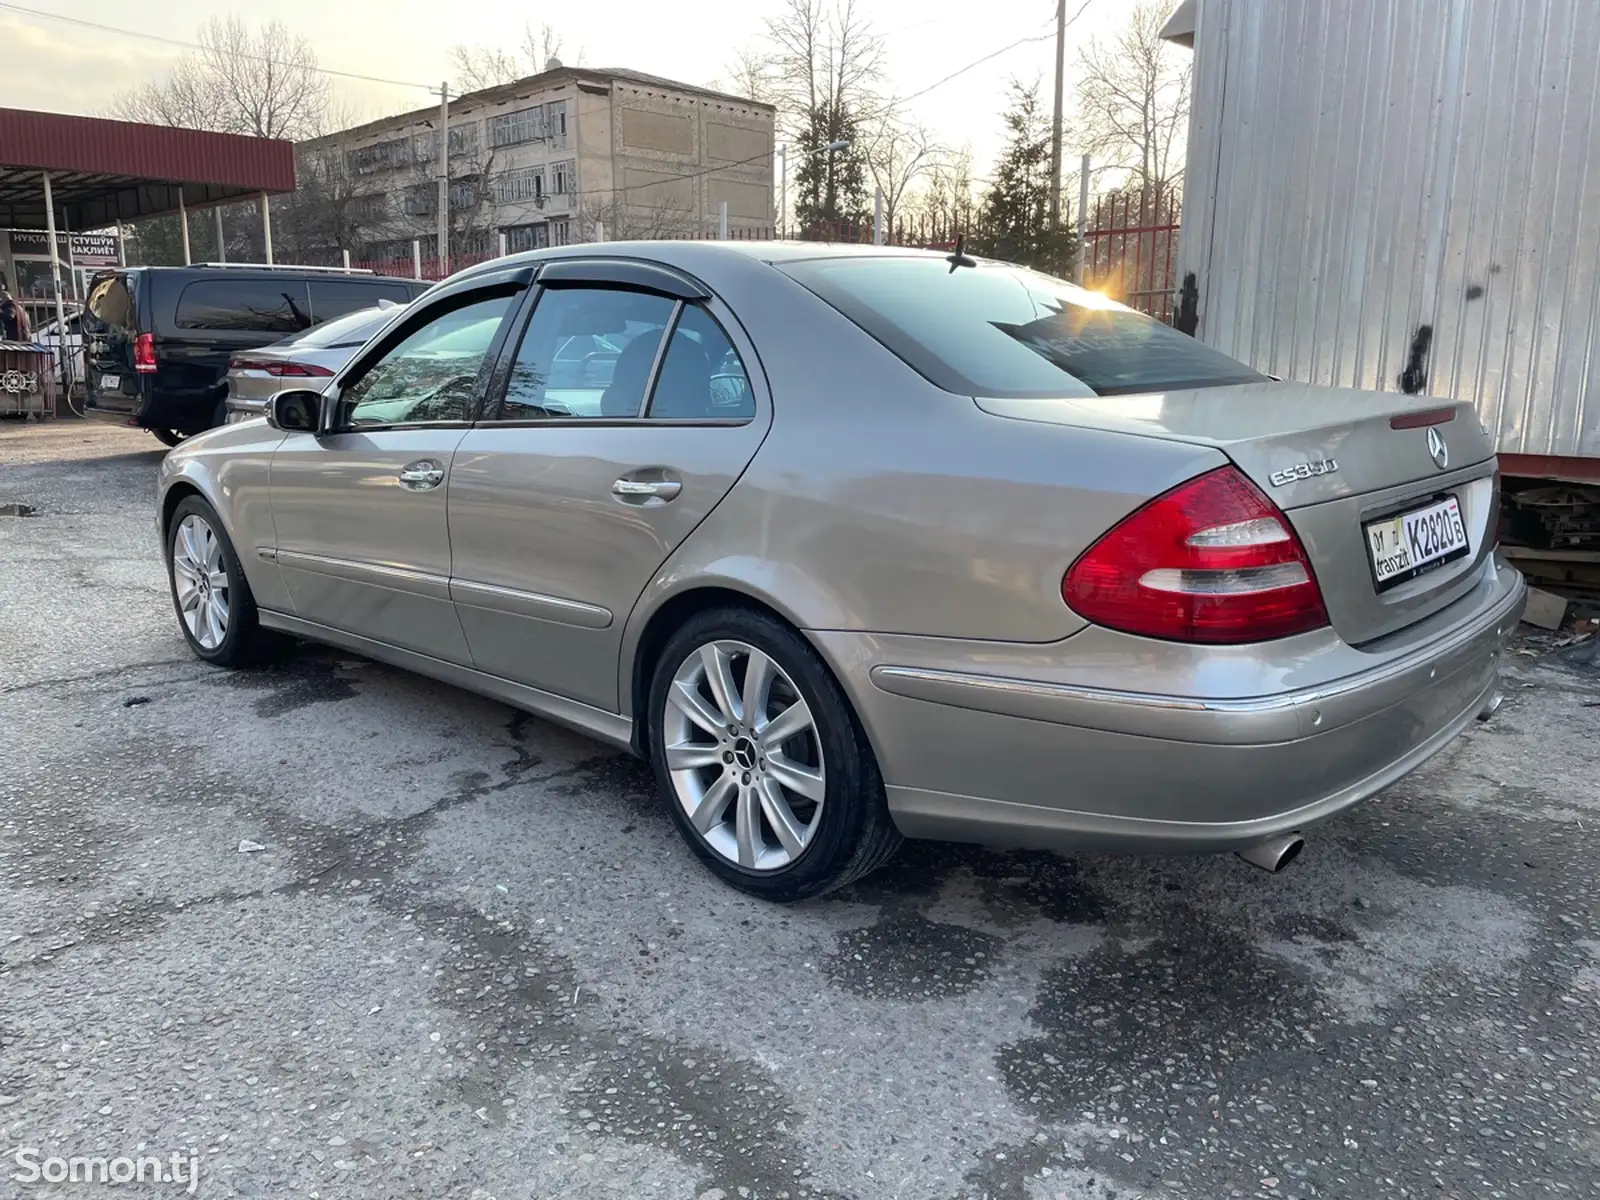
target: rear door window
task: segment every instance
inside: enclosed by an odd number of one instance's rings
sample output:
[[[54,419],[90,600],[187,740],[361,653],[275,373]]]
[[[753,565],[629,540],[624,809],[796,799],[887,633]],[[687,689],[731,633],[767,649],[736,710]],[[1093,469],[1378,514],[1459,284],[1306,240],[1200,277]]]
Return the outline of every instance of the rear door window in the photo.
[[[190,283],[180,295],[175,322],[178,329],[215,331],[289,334],[311,325],[306,285],[303,280],[283,279],[215,279]]]
[[[415,293],[404,284],[350,279],[331,279],[327,280],[312,280],[309,285],[312,323],[319,324],[360,310],[373,308],[380,299],[406,304]]]
[[[890,349],[935,385],[958,394],[1002,398],[1132,394],[1267,381],[1265,376],[1167,326],[1095,293],[1026,269],[1002,264],[952,267],[945,257],[863,257],[795,261],[781,268]]]
[[[121,274],[108,274],[97,277],[92,284],[84,306],[89,317],[88,326],[91,332],[99,330],[119,330],[132,333],[137,327],[137,314],[134,283],[131,277]]]

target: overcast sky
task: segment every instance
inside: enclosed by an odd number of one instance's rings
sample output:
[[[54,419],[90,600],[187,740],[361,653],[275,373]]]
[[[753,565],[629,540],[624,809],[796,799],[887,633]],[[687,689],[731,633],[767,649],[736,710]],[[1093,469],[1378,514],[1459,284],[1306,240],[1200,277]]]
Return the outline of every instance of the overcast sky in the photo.
[[[760,0],[744,5],[626,0],[539,7],[503,0],[256,0],[235,10],[254,23],[276,18],[311,40],[324,67],[437,85],[451,75],[447,50],[455,43],[520,42],[525,22],[552,24],[563,37],[563,61],[594,67],[626,67],[704,85],[723,77],[737,47],[758,42],[765,17],[779,9],[779,0]],[[907,96],[1018,38],[1045,34],[1043,40],[1015,48],[912,102],[908,109],[948,145],[973,144],[977,175],[987,175],[1003,137],[999,116],[1008,79],[1041,80],[1047,101],[1053,73],[1053,6],[1049,0],[991,0],[978,6],[948,6],[931,16],[928,0],[858,0],[889,48],[888,92]],[[0,106],[98,115],[121,90],[161,76],[180,49],[0,9]],[[188,41],[208,15],[230,11],[213,0],[15,0],[21,6]],[[430,102],[425,90],[334,79],[333,84],[363,120],[422,106]],[[1077,46],[1092,36],[1107,38],[1118,30],[1130,0],[1092,0],[1068,33],[1068,111]],[[1085,0],[1067,0],[1070,17]]]

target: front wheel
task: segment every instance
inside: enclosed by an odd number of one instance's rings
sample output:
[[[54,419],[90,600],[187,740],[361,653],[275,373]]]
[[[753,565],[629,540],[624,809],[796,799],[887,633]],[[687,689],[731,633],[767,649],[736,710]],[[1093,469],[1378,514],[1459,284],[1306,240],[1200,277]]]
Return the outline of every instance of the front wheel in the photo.
[[[754,610],[725,609],[699,614],[673,636],[658,659],[649,699],[651,757],[658,783],[680,832],[702,860],[723,880],[750,894],[777,901],[801,900],[843,886],[886,862],[901,840],[890,818],[876,761],[844,693],[813,648],[779,620]]]
[[[180,627],[192,651],[205,661],[231,667],[258,661],[279,639],[259,626],[257,608],[234,549],[214,509],[197,495],[190,495],[175,507],[167,533],[169,582]]]
[[[163,428],[152,428],[148,431],[167,447],[175,447],[184,439],[185,435],[175,430]]]

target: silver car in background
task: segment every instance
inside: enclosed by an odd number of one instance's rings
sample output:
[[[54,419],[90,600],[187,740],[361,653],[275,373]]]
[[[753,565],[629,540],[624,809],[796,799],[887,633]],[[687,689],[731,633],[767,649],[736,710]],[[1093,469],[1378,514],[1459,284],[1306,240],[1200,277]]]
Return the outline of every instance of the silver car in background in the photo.
[[[383,328],[405,305],[381,298],[375,307],[358,310],[308,328],[265,347],[231,358],[226,379],[226,422],[231,424],[262,415],[270,398],[287,388],[321,390],[370,338]]]
[[[195,655],[222,666],[243,664],[286,635],[334,644],[537,712],[649,759],[671,820],[702,861],[731,885],[780,901],[815,895],[872,871],[905,835],[1060,850],[1235,851],[1272,870],[1296,855],[1303,830],[1382,790],[1432,756],[1499,701],[1497,656],[1521,614],[1526,588],[1496,552],[1498,475],[1493,443],[1464,403],[1277,382],[1107,298],[1018,267],[931,252],[792,244],[641,242],[565,247],[473,266],[417,299],[321,387],[275,395],[266,421],[217,429],[181,444],[161,464],[157,515],[179,625]]]

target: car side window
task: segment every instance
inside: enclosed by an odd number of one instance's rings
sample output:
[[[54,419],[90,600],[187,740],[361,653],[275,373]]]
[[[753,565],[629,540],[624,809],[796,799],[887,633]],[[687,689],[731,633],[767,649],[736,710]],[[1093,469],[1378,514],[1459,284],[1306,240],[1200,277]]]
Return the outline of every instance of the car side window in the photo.
[[[721,325],[700,305],[686,305],[675,328],[654,389],[649,409],[649,417],[675,420],[748,419],[755,415],[754,397],[743,363]]]
[[[505,421],[635,418],[640,414],[665,328],[671,320],[676,302],[663,296],[601,287],[547,289],[540,297],[518,347],[503,400],[494,419]]]
[[[336,427],[350,428],[469,420],[480,372],[500,325],[517,297],[506,293],[442,312],[413,330],[368,367],[355,381],[343,389]]]

